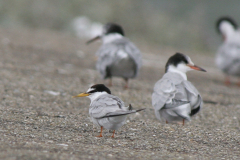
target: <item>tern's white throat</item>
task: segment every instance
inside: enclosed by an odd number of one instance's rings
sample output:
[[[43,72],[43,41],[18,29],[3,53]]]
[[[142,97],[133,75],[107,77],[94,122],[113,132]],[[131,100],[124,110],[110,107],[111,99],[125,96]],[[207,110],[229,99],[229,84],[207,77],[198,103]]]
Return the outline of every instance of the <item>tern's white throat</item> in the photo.
[[[167,72],[172,72],[180,74],[184,79],[185,80],[187,80],[187,77],[186,72],[192,69],[190,69],[190,68],[183,64],[180,64],[176,67],[172,65],[169,65],[168,68]]]
[[[117,39],[119,39],[123,37],[121,34],[115,33],[111,33],[113,34],[108,34],[103,36],[102,38],[103,42],[103,44],[109,43]]]

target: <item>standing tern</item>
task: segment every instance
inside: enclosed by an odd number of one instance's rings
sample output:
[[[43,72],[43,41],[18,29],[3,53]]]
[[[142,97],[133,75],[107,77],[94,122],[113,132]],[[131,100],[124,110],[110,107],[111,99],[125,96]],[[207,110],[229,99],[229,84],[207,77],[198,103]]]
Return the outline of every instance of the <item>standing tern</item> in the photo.
[[[130,114],[138,112],[144,109],[133,110],[131,105],[130,103],[129,107],[125,107],[124,102],[119,98],[117,96],[111,95],[111,92],[105,85],[101,84],[97,84],[92,86],[87,90],[87,92],[79,94],[73,97],[89,97],[91,101],[89,111],[90,116],[92,120],[95,125],[101,127],[101,131],[99,136],[96,137],[102,137],[102,134],[103,128],[111,130],[113,130],[112,138],[114,138],[115,130],[119,129],[120,127],[124,125],[128,114]]]
[[[184,126],[185,119],[190,121],[190,117],[194,115],[199,112],[202,106],[202,100],[201,96],[196,88],[192,84],[192,83],[187,80],[186,72],[191,70],[195,70],[202,71],[206,72],[207,71],[195,65],[191,60],[189,56],[179,53],[174,54],[176,55],[171,56],[166,64],[165,69],[165,73],[161,79],[155,84],[154,89],[152,96],[152,104],[154,108],[156,117],[159,120],[165,120],[167,123],[173,121],[178,121],[182,120]]]
[[[217,30],[222,36],[223,38],[223,42],[221,46],[219,48],[217,52],[215,61],[218,68],[226,75],[225,78],[225,84],[228,85],[230,84],[230,80],[229,76],[235,76],[240,77],[240,31],[236,23],[232,18],[228,17],[222,17],[220,18],[219,18],[216,24]],[[240,84],[240,80],[238,84],[239,86]]]
[[[88,41],[87,44],[88,44],[98,39],[102,39],[103,44],[102,45],[96,53],[98,60],[96,66],[97,69],[100,73],[103,79],[108,79],[109,77],[109,86],[113,85],[112,84],[112,77],[120,77],[124,79],[125,80],[125,84],[124,88],[127,89],[128,87],[128,79],[137,77],[140,68],[142,64],[142,59],[140,51],[130,40],[124,37],[124,32],[121,26],[117,24],[112,23],[108,23],[104,26],[102,35],[100,35]]]

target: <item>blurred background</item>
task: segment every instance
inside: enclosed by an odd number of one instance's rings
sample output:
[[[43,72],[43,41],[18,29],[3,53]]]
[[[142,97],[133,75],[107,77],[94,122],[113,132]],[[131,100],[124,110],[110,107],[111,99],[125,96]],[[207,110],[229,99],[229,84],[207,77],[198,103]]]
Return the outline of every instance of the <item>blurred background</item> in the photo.
[[[215,23],[217,18],[224,15],[232,16],[239,24],[240,21],[238,15],[240,15],[240,4],[239,0],[220,0],[216,1],[202,0],[201,1],[197,0],[139,0],[102,0],[0,0],[0,27],[5,28],[12,28],[16,29],[29,27],[30,28],[49,29],[72,33],[76,33],[76,25],[82,22],[87,23],[94,23],[96,30],[103,24],[107,22],[115,22],[121,24],[123,27],[127,36],[133,41],[137,41],[148,44],[154,45],[158,47],[169,47],[187,50],[198,50],[202,52],[209,51],[215,53],[217,47],[221,42],[221,37],[217,33],[215,29]],[[93,36],[94,35],[81,35],[86,38]],[[85,29],[90,27],[85,27]]]

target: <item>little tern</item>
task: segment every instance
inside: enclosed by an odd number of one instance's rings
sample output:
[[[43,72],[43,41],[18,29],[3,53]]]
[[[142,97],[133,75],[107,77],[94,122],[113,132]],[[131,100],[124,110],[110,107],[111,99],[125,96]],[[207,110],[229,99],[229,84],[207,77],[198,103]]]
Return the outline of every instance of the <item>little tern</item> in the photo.
[[[96,137],[102,137],[103,128],[111,130],[113,130],[112,138],[114,138],[115,130],[119,129],[120,127],[124,125],[128,114],[130,114],[138,112],[144,110],[144,109],[133,110],[131,104],[126,108],[124,103],[121,99],[116,96],[112,95],[111,92],[105,85],[101,84],[97,84],[92,86],[87,90],[87,92],[79,94],[73,97],[86,97],[90,98],[91,101],[89,110],[89,114],[92,120],[95,125],[101,127],[101,131],[99,136]]]

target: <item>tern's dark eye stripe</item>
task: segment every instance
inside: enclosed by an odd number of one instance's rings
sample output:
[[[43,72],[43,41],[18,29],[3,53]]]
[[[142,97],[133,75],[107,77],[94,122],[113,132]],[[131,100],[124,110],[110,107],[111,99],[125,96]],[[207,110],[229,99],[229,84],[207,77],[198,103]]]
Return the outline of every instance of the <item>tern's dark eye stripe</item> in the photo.
[[[92,93],[96,92],[96,90],[92,90],[87,93]]]

